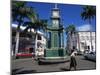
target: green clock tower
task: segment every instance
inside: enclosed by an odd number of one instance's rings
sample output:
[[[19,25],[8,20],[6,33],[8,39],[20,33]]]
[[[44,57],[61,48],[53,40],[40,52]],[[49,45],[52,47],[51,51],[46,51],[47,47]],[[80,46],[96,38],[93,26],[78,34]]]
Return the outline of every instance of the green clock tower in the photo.
[[[64,34],[63,36],[64,32],[63,33],[64,29],[62,24],[61,26],[60,17],[61,19],[60,15],[60,11],[58,7],[57,8],[57,4],[54,5],[56,6],[52,9],[51,14],[51,25],[47,27],[47,32],[49,35],[49,39],[47,41],[47,47],[44,53],[45,60],[46,59],[55,59],[64,58],[66,54],[64,47]]]

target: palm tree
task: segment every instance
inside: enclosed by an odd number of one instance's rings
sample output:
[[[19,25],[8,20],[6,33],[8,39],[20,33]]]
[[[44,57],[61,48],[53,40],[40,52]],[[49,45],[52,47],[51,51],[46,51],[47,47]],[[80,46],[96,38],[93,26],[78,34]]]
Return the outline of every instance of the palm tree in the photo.
[[[82,11],[81,16],[83,20],[87,20],[89,22],[90,25],[93,18],[94,19],[96,15],[96,8],[94,6],[85,6],[83,7],[83,11]],[[93,47],[92,47],[92,29],[90,31],[91,48],[93,52]],[[91,28],[92,28],[92,27]]]
[[[94,19],[96,15],[96,8],[93,6],[85,6],[84,5],[83,10],[81,14],[82,19],[85,20],[89,20],[87,21],[91,24],[92,19]]]
[[[24,22],[25,17],[26,18],[33,21],[36,19],[36,16],[33,8],[31,7],[26,6],[26,2],[18,1],[12,1],[12,22],[17,22],[18,24],[16,32],[16,36],[15,41],[16,41],[15,48],[15,57],[18,52],[19,44],[20,27]]]
[[[69,50],[73,49],[74,45],[73,40],[74,35],[75,36],[76,29],[74,25],[68,25],[70,26],[66,27],[66,29],[65,29],[68,41],[69,45],[70,43],[69,48],[70,46]]]

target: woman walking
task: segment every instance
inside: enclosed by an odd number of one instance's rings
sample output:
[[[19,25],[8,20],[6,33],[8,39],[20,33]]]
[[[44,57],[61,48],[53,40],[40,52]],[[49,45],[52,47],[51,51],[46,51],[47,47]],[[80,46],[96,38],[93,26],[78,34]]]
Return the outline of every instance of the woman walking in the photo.
[[[73,69],[76,70],[77,63],[75,58],[76,54],[76,53],[73,49],[71,53],[70,64],[70,69],[68,70],[71,70],[71,68],[75,68]]]

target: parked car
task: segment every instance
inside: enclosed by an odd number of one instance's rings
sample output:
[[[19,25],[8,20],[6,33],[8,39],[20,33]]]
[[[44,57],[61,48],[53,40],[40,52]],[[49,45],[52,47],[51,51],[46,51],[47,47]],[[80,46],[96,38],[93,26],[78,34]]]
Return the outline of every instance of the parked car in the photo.
[[[85,53],[84,55],[85,59],[92,60],[92,61],[96,61],[96,52],[92,52],[88,53]]]
[[[83,55],[83,52],[81,51],[77,51],[77,55]]]

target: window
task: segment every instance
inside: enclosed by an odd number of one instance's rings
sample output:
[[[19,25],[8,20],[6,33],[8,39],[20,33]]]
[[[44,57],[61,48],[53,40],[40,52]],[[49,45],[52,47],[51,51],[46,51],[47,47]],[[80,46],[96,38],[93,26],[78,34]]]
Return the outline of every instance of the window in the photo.
[[[84,48],[84,44],[85,43],[81,42],[81,47]]]
[[[40,40],[41,40],[41,36],[39,34],[37,39]]]
[[[73,45],[73,49],[76,49],[75,45],[74,47]]]
[[[90,46],[88,46],[88,50],[90,50]]]

